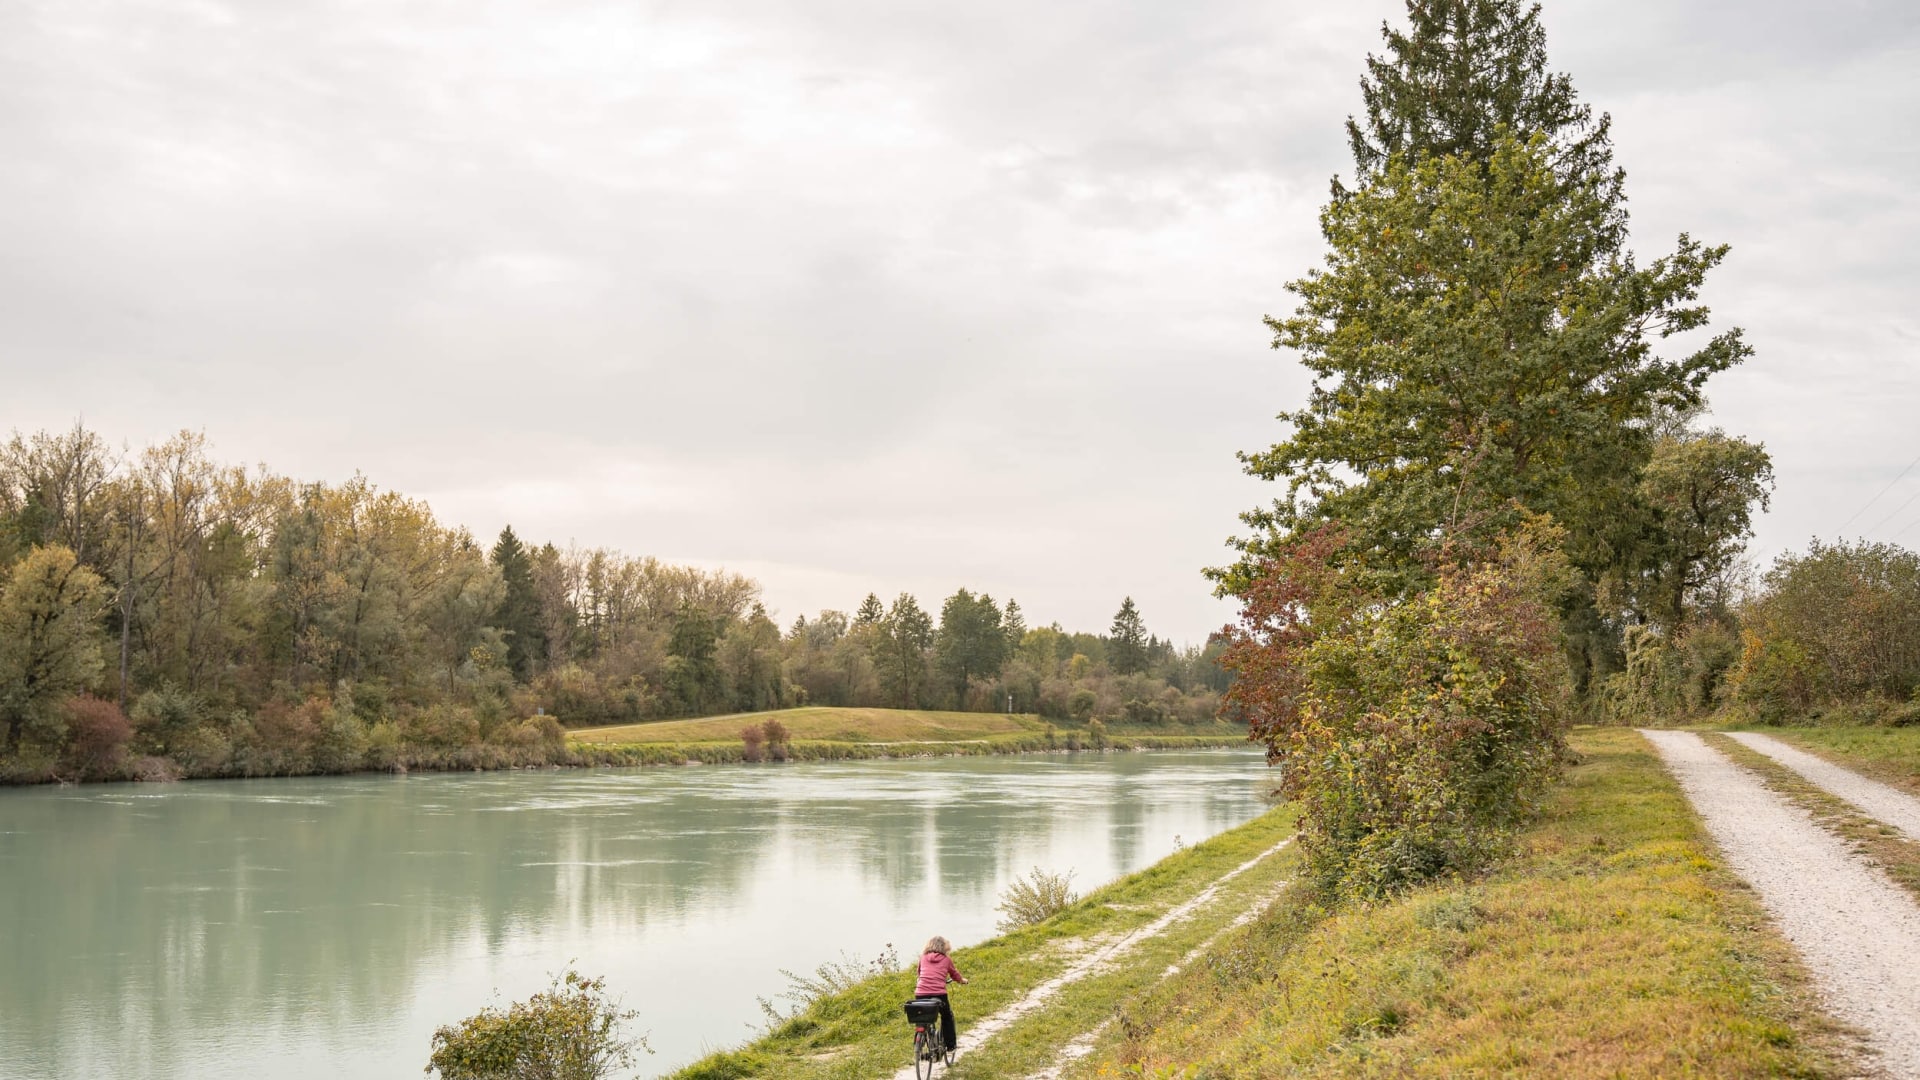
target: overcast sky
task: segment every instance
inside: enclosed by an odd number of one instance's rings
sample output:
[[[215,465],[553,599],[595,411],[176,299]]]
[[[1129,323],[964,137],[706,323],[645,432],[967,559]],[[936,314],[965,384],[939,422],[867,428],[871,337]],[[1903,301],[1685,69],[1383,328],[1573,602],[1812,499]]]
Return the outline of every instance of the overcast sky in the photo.
[[[1270,351],[1261,315],[1291,310],[1282,286],[1321,258],[1315,214],[1346,154],[1341,120],[1358,107],[1357,78],[1397,0],[1053,2],[443,0],[9,0],[0,6],[0,432],[86,425],[136,446],[186,427],[207,432],[218,456],[317,480],[364,473],[488,539],[507,521],[529,540],[608,546],[752,574],[780,618],[911,589],[930,607],[961,585],[1020,600],[1031,622],[1103,630],[1126,593],[1161,635],[1196,643],[1231,614],[1201,579],[1244,510],[1273,492],[1240,474],[1233,453],[1270,444],[1308,384],[1291,356]],[[1663,254],[1681,230],[1735,248],[1708,290],[1718,325],[1744,325],[1758,356],[1713,385],[1714,422],[1768,444],[1780,485],[1754,546],[1763,559],[1837,530],[1920,545],[1920,467],[1868,504],[1920,451],[1920,82],[1920,7],[1909,0],[1548,0],[1549,52],[1591,105],[1613,114],[1642,256]]]

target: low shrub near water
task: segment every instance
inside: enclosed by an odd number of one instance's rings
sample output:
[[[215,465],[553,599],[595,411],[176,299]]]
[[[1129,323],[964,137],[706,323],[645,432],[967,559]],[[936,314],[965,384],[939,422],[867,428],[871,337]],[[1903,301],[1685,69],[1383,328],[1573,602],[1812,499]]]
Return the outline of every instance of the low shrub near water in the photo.
[[[996,910],[1003,913],[997,928],[1004,934],[1027,926],[1038,924],[1068,908],[1080,898],[1071,888],[1072,871],[1053,873],[1035,867],[1024,877],[1015,879],[1002,894]]]
[[[791,1030],[804,1012],[877,976],[896,974],[903,970],[900,956],[892,943],[888,943],[873,960],[863,960],[843,952],[841,960],[821,963],[811,975],[801,975],[786,969],[780,969],[780,973],[788,982],[788,988],[776,995],[776,999],[756,998],[757,1002],[767,1020],[769,1032],[784,1029]],[[775,1001],[786,1001],[785,1009]]]
[[[587,978],[571,971],[556,978],[547,990],[502,1009],[493,1006],[455,1025],[443,1026],[434,1033],[428,1071],[448,1080],[600,1080],[634,1064],[636,1050],[652,1053],[644,1036],[625,1036],[620,1029],[637,1014],[623,1009],[606,995],[603,978]]]

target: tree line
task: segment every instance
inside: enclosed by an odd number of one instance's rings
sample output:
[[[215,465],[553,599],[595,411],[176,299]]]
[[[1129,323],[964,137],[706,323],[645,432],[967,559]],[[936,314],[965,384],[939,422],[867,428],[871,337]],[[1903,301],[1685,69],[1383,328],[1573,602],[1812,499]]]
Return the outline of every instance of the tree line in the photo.
[[[1162,723],[1210,720],[1228,679],[1206,648],[1179,648],[1149,633],[1129,598],[1105,635],[1026,626],[1020,606],[962,588],[931,613],[907,593],[886,604],[870,595],[852,612],[824,611],[778,628],[751,579],[611,551],[526,543],[509,526],[490,546],[437,519],[426,504],[355,478],[320,484],[215,461],[202,434],[186,433],[125,453],[78,424],[69,431],[16,434],[0,448],[0,748],[8,778],[279,774],[437,764],[468,766],[553,760],[566,755],[563,728],[813,704],[1039,712],[1050,717]]]

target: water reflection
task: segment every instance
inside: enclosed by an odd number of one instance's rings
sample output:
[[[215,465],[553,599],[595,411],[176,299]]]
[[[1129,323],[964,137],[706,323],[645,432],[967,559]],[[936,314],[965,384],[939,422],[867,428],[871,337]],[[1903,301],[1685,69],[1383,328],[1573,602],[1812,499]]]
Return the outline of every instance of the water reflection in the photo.
[[[660,1070],[744,1037],[759,1014],[753,1000],[783,987],[778,969],[806,970],[847,950],[869,957],[890,941],[904,953],[936,930],[964,943],[991,935],[999,890],[1033,865],[1072,870],[1083,887],[1123,873],[1259,812],[1259,756],[1217,752],[593,772],[370,777],[0,792],[0,917],[7,921],[0,992],[0,1073],[30,1077],[418,1077],[432,1028],[482,1007],[495,989],[522,997],[571,960],[609,979],[650,1028]]]

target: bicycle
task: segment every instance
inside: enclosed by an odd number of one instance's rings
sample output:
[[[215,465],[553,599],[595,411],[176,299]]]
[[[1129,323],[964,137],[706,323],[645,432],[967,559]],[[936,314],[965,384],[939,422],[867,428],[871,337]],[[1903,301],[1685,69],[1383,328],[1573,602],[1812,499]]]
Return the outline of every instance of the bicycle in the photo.
[[[930,1080],[936,1063],[952,1066],[955,1053],[945,1048],[944,1034],[940,1028],[941,1002],[936,999],[917,998],[907,1002],[904,1007],[907,1018],[914,1026],[914,1041],[913,1062],[917,1080]]]

